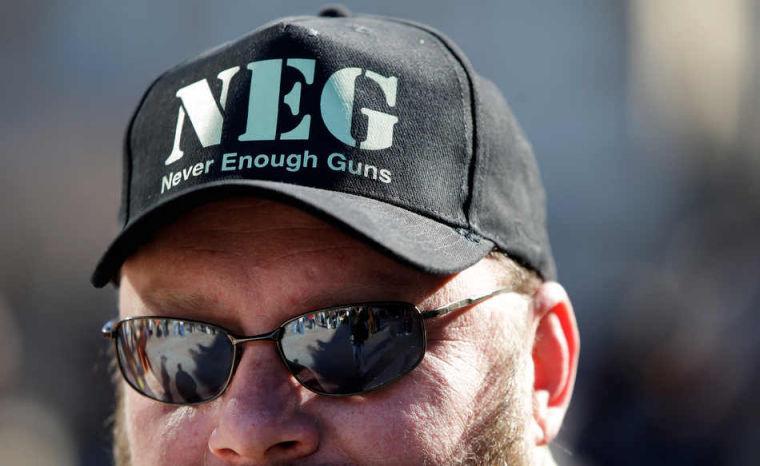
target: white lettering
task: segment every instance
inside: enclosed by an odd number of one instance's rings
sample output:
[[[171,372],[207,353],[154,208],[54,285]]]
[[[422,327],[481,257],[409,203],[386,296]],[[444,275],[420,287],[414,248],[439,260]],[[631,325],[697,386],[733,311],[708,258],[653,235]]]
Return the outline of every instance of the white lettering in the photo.
[[[304,91],[314,83],[316,60],[303,58],[253,60],[245,66],[250,72],[246,126],[244,132],[238,137],[238,141],[273,141],[278,138],[282,140],[309,140],[311,114],[302,113],[302,96]],[[399,79],[395,76],[385,76],[368,69],[348,67],[334,71],[327,79],[322,88],[319,101],[320,113],[326,128],[338,140],[349,146],[367,150],[380,150],[392,147],[394,127],[399,120],[397,116],[379,110],[361,107],[359,111],[367,118],[367,133],[364,141],[356,141],[351,134],[353,125],[352,117],[356,94],[356,79],[363,74],[367,79],[376,83],[382,93],[387,106],[396,107]],[[164,164],[169,165],[181,159],[184,155],[181,145],[186,118],[188,118],[202,147],[210,147],[221,143],[228,94],[233,77],[239,72],[240,65],[222,71],[216,76],[222,84],[218,99],[214,96],[209,81],[204,79],[189,84],[179,89],[175,96],[181,100],[177,110],[174,139],[172,149]],[[278,133],[278,117],[281,102],[289,108],[291,116],[300,118],[292,129]],[[283,96],[283,77],[286,66],[301,75]],[[234,170],[234,164],[223,164],[222,171]],[[377,178],[377,172],[368,173],[373,169],[365,169],[367,177]],[[360,169],[357,161],[355,166],[353,171]]]
[[[248,104],[248,117],[246,131],[237,138],[241,141],[268,141],[275,140],[278,120],[281,89],[281,82],[283,59],[270,59],[251,62],[246,66],[251,72],[251,80]],[[286,60],[286,65],[298,71],[303,77],[306,85],[312,84],[314,76],[315,59],[296,59],[292,58]],[[310,122],[310,115],[303,116],[294,128],[280,135],[280,139],[287,140],[305,140],[309,138]],[[300,113],[301,91],[302,87],[300,82],[295,82],[291,89],[283,98],[283,102],[289,107],[292,116],[296,116]]]
[[[181,183],[188,180],[192,177],[197,177],[209,173],[211,165],[215,162],[212,160],[208,160],[183,168],[177,172],[171,172],[167,175],[163,176],[161,182],[161,194],[169,190]]]
[[[344,155],[340,153],[332,153],[328,158],[327,162],[328,166],[331,170],[340,171],[345,171],[346,164]]]
[[[171,178],[171,174],[167,175],[162,178],[161,189],[161,193],[163,194],[165,190],[170,190],[172,186],[170,176]]]
[[[381,169],[379,173],[379,178],[381,182],[386,183],[386,184],[391,182],[391,172],[387,169]]]
[[[178,112],[173,148],[171,153],[165,161],[165,165],[169,165],[181,159],[185,153],[179,148],[186,114],[189,117],[202,146],[206,147],[220,143],[223,123],[222,111],[225,109],[230,80],[238,71],[240,67],[236,66],[222,71],[216,77],[222,81],[222,88],[218,106],[211,91],[208,81],[204,79],[185,86],[177,91],[176,96],[180,98],[181,102]]]
[[[192,173],[194,177],[201,175],[203,173],[204,165],[203,163],[197,163],[197,164],[193,166],[193,168]]]
[[[235,163],[234,161],[237,156],[237,153],[224,153],[222,159],[222,164],[221,171],[235,171]]]

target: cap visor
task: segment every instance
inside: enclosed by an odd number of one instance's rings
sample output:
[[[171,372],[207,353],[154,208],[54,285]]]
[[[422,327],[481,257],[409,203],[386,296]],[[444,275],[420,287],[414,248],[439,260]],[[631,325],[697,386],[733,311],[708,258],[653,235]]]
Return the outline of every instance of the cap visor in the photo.
[[[385,253],[421,271],[433,274],[451,274],[463,270],[479,261],[495,246],[492,242],[425,216],[394,205],[357,195],[285,183],[261,180],[224,180],[218,182],[205,184],[190,191],[181,192],[164,200],[146,212],[130,221],[109,247],[97,265],[91,279],[94,286],[102,287],[114,279],[122,263],[161,226],[170,223],[183,213],[201,204],[233,195],[258,195],[291,203],[361,237]]]

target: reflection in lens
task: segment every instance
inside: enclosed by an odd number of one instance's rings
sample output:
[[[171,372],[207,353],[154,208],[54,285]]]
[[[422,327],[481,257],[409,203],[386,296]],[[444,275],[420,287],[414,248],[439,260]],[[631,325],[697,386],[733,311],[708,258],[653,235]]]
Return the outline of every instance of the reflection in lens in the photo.
[[[210,325],[173,319],[158,319],[140,318],[123,322],[119,328],[117,339],[117,352],[121,368],[128,382],[140,392],[154,399],[174,403],[191,403],[210,399],[217,395],[224,386],[234,360],[232,344],[222,331]]]
[[[333,394],[349,394],[375,389],[410,371],[418,364],[424,353],[424,336],[421,317],[414,307],[401,303],[361,305],[316,312],[302,316],[287,323],[280,344],[288,364],[298,380],[307,387],[318,392]]]

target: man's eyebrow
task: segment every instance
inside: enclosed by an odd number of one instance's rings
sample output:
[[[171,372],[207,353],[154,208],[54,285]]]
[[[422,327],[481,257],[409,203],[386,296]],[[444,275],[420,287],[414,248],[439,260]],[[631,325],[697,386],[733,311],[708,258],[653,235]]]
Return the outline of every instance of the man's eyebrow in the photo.
[[[168,318],[175,318],[185,320],[191,320],[203,322],[223,328],[230,332],[242,335],[240,325],[231,309],[211,296],[201,293],[197,290],[179,290],[166,288],[146,293],[141,297],[146,307],[144,311],[148,315],[153,315]]]
[[[175,311],[181,311],[193,313],[200,311],[222,311],[220,303],[207,295],[199,293],[196,291],[182,291],[167,289],[163,289],[147,294],[143,299],[151,310],[163,313],[169,313]]]

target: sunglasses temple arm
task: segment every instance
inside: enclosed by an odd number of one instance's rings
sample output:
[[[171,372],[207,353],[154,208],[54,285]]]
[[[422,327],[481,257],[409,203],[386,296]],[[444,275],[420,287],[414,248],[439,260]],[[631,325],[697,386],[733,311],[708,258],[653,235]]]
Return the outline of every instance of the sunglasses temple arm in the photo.
[[[423,319],[425,319],[438,317],[463,308],[478,304],[484,301],[500,294],[510,292],[511,290],[507,288],[502,288],[483,296],[473,298],[469,298],[448,304],[439,308],[422,312]]]

